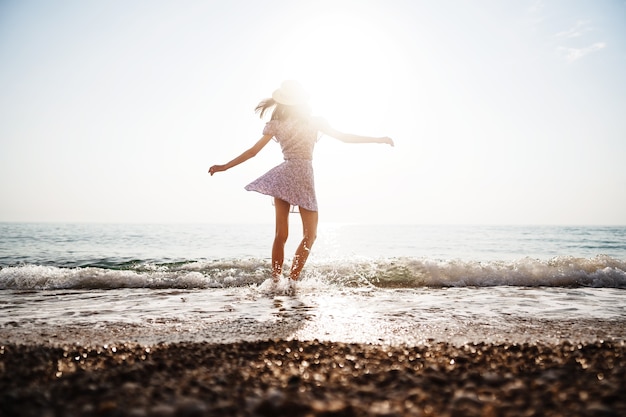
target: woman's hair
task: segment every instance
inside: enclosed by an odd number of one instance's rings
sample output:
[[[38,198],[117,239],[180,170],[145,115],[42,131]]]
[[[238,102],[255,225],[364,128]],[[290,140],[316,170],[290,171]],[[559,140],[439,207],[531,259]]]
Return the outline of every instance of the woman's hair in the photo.
[[[256,107],[254,111],[260,114],[261,119],[270,108],[274,107],[274,110],[272,111],[271,120],[284,120],[292,116],[301,117],[310,115],[310,109],[307,105],[301,106],[289,106],[278,103],[272,98],[262,100]]]

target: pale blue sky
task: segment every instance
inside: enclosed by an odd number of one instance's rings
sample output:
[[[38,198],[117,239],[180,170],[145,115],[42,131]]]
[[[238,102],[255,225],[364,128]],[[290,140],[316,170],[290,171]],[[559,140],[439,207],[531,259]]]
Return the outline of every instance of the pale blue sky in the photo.
[[[0,8],[0,221],[155,222],[273,222],[271,198],[244,191],[243,186],[282,161],[278,144],[272,143],[248,163],[211,177],[206,173],[211,164],[227,162],[259,139],[264,123],[253,112],[255,105],[288,78],[299,79],[312,94],[314,111],[337,128],[353,133],[393,137],[397,146],[347,145],[323,136],[314,157],[321,222],[512,224],[626,224],[626,1],[394,1],[83,1],[4,1]]]

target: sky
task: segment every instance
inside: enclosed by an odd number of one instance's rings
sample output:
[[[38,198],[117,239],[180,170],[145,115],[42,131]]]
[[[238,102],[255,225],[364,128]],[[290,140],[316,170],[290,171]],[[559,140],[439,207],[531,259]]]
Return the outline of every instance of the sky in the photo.
[[[283,160],[279,145],[271,141],[256,157],[228,171],[209,177],[207,168],[233,159],[260,139],[264,123],[253,109],[286,79],[298,79],[310,93],[313,111],[339,130],[362,135],[393,137],[396,147],[374,144],[346,144],[322,135],[314,155],[320,222],[339,223],[626,225],[626,1],[537,0],[503,1],[335,0],[201,1],[81,0],[1,0],[0,11],[0,222],[233,223],[272,223],[274,216],[270,197],[245,191],[243,187]]]

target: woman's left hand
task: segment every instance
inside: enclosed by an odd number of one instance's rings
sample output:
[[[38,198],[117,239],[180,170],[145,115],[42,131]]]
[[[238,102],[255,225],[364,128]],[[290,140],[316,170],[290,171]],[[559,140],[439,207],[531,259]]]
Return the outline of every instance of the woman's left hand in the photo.
[[[208,169],[210,170],[208,171],[211,176],[215,173],[218,172],[225,171],[226,169],[224,165],[214,165]]]

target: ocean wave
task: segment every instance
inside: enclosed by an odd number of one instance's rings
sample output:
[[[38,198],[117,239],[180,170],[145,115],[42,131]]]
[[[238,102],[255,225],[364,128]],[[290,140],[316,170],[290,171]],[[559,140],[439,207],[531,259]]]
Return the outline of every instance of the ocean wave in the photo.
[[[487,287],[491,286],[554,287],[591,287],[626,288],[626,262],[607,256],[597,256],[592,258],[558,257],[548,260],[525,258],[514,261],[493,261],[489,262],[408,258],[340,260],[311,262],[306,267],[303,279],[315,279],[339,286],[353,287],[406,288],[433,287]],[[232,260],[178,262],[158,264],[138,261],[71,267],[27,264],[0,268],[0,289],[6,290],[103,289],[131,288],[175,288],[180,289],[237,287],[262,284],[271,274],[270,261],[263,259],[236,259]]]

